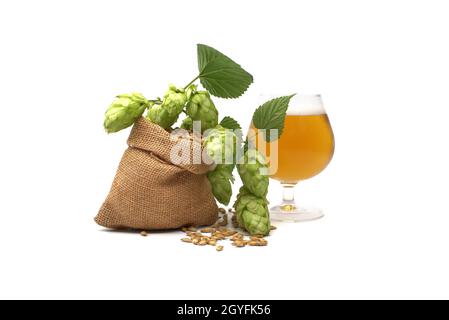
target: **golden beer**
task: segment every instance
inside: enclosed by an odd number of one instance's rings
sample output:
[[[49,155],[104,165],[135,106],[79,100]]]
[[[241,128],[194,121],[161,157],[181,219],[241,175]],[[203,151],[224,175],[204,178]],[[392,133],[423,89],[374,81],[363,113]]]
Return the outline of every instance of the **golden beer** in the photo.
[[[282,134],[278,140],[273,136],[274,132],[270,134],[272,142],[266,142],[264,138],[266,132],[255,129],[252,124],[248,136],[250,147],[254,147],[267,156],[270,177],[280,181],[283,188],[282,202],[275,206],[270,208],[270,215],[273,220],[290,221],[305,221],[318,219],[322,217],[323,213],[320,209],[301,206],[297,205],[294,198],[294,187],[298,182],[312,177],[323,171],[332,159],[334,152],[334,135],[329,120],[322,103],[321,96],[317,95],[300,95],[292,98],[289,104]]]
[[[285,183],[297,183],[298,181],[310,178],[321,172],[328,164],[331,160],[334,152],[334,136],[328,118],[326,114],[318,115],[287,115],[285,121],[283,133],[277,143],[278,152],[277,161],[277,171],[270,177]],[[268,158],[271,152],[270,143],[266,147]],[[273,161],[277,158],[273,156]]]

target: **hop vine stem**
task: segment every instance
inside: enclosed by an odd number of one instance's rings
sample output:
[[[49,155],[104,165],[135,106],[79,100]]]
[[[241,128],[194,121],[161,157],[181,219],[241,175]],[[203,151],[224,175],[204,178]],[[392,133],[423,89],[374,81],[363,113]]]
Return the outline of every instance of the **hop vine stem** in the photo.
[[[197,80],[199,79],[200,75],[197,76],[184,87],[184,91],[185,90],[192,84]]]

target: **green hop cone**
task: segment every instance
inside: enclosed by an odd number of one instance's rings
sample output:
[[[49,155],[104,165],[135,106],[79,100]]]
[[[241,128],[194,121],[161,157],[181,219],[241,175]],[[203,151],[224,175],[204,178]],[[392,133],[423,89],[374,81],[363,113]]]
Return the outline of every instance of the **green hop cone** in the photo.
[[[247,230],[251,235],[259,234],[265,236],[269,234],[270,230],[270,222],[269,211],[267,205],[267,200],[264,198],[258,197],[252,194],[241,194],[237,202],[236,209],[237,218],[240,226]]]
[[[235,210],[241,197],[248,195],[251,195],[251,193],[243,184],[239,190],[239,192],[236,198],[236,200],[233,206],[233,207]]]
[[[209,131],[203,143],[203,146],[209,156],[217,165],[215,169],[207,174],[211,185],[213,194],[217,200],[224,205],[228,205],[232,194],[232,184],[234,180],[232,172],[235,166],[235,149],[236,137],[232,130],[228,130],[220,126],[216,126],[215,128]]]
[[[251,195],[251,194],[248,189],[244,186],[242,186],[239,190],[239,192],[234,203],[233,208],[236,209],[240,201],[240,199],[247,195]],[[240,227],[244,229],[244,225],[240,215],[239,215],[237,211],[236,210],[236,215],[238,224]]]
[[[226,129],[218,125],[214,129],[210,130],[206,136],[203,142],[203,146],[211,159],[217,164],[230,164],[234,165],[235,161],[236,147],[236,136],[232,130]]]
[[[149,111],[147,115],[147,118],[152,122],[160,126],[165,129],[169,128],[175,122],[176,122],[177,117],[175,117],[168,112],[168,110],[161,105],[154,105]]]
[[[269,182],[269,176],[261,174],[260,169],[268,168],[266,163],[265,158],[262,154],[255,150],[249,150],[245,152],[242,163],[238,164],[237,168],[240,176],[245,187],[253,194],[259,197],[263,198],[267,195]]]
[[[193,127],[193,120],[189,117],[185,118],[182,122],[182,123],[180,127],[183,129],[188,130],[186,131],[191,131]]]
[[[187,97],[184,90],[176,87],[172,85],[170,85],[168,90],[164,96],[162,104],[158,105],[154,105],[148,112],[147,117],[150,121],[160,126],[165,129],[171,127],[177,120],[185,105],[187,101]]]
[[[218,112],[216,108],[207,91],[197,91],[192,94],[186,108],[186,112],[190,117],[194,121],[201,121],[201,133],[208,129],[214,128],[218,123]]]
[[[142,115],[145,110],[149,105],[148,101],[141,93],[134,92],[130,94],[122,94],[117,96],[117,97],[110,106],[107,110],[105,114],[104,126],[105,130],[109,133],[117,132],[130,126]]]
[[[209,172],[207,176],[211,185],[212,192],[217,201],[224,205],[228,205],[230,201],[232,194],[232,184],[234,180],[232,173],[234,165],[226,165],[222,164],[217,166],[213,171]]]

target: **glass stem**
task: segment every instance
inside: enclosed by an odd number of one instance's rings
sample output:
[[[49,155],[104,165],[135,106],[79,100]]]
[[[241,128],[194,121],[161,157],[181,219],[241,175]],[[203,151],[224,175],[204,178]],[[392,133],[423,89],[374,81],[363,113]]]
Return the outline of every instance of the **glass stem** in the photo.
[[[291,211],[296,209],[295,201],[294,196],[294,190],[295,184],[282,183],[283,191],[283,199],[282,203],[281,208],[284,211]]]

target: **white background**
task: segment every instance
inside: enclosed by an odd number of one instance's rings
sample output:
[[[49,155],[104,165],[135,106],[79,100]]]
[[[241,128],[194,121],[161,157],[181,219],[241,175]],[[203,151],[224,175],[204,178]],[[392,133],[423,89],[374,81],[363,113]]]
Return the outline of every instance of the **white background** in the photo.
[[[449,80],[448,1],[279,1],[18,1],[0,2],[0,298],[275,298],[449,298],[449,211],[448,196]],[[141,90],[148,98],[162,95],[170,82],[183,86],[196,75],[196,43],[206,43],[229,55],[253,75],[256,81],[243,98],[229,101],[215,99],[221,115],[232,115],[246,127],[261,94],[275,92],[321,93],[336,135],[336,151],[333,161],[321,175],[298,186],[297,201],[325,208],[326,218],[316,222],[280,225],[265,248],[234,248],[228,245],[219,254],[211,247],[198,247],[180,243],[180,232],[157,233],[144,238],[136,234],[105,231],[92,221],[110,188],[129,130],[108,136],[102,129],[103,113],[117,93]],[[279,185],[271,183],[270,200],[280,199]]]

